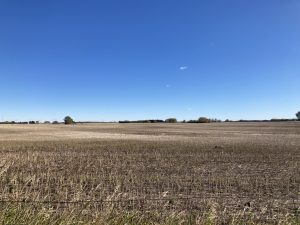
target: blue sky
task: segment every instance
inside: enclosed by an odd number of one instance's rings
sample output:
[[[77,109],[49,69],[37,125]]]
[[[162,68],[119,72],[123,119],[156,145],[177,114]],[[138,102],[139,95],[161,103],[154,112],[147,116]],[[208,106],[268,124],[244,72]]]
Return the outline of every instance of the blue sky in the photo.
[[[109,121],[115,120],[177,117],[179,119],[193,119],[203,116],[224,119],[253,119],[288,118],[295,117],[295,113],[300,110],[300,0],[202,0],[87,0],[83,1],[75,0],[0,0],[0,119],[9,120],[60,120],[66,115],[71,115],[76,120],[86,120]]]

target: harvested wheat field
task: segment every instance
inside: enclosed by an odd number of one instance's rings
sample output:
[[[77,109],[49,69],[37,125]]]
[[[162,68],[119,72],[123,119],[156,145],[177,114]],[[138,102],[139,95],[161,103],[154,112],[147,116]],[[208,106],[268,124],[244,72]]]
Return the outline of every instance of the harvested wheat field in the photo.
[[[0,221],[4,224],[299,224],[300,170],[300,122],[250,123],[176,124],[98,124],[58,125],[0,125],[0,209]]]

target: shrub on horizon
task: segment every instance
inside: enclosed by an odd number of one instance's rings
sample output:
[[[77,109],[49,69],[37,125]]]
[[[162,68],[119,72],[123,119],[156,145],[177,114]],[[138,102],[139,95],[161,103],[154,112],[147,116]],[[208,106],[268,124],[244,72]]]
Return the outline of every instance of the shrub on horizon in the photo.
[[[199,123],[207,123],[211,122],[210,119],[209,119],[205,117],[200,117],[198,120]]]
[[[177,123],[177,119],[175,118],[169,118],[164,121],[167,123]]]

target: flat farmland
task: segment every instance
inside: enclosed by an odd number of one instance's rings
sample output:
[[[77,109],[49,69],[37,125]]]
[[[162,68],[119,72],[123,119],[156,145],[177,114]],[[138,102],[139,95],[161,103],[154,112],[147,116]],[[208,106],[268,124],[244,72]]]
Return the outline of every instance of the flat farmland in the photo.
[[[173,124],[122,124],[114,123],[66,125],[0,125],[0,221],[4,224],[259,224],[300,224],[299,216],[300,178],[300,122],[267,122],[255,123],[238,123],[190,124],[181,123]]]

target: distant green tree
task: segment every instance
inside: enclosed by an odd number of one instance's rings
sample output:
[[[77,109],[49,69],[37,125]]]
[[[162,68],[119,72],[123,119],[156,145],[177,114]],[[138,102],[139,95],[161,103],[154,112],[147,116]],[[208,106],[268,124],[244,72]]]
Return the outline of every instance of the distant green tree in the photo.
[[[164,121],[167,123],[177,123],[177,119],[175,118],[169,118]]]
[[[207,123],[211,122],[210,119],[209,119],[205,117],[200,117],[198,120],[199,123]]]
[[[300,112],[299,110],[296,114],[296,116],[300,122]]]
[[[66,116],[64,119],[64,123],[67,124],[74,124],[75,123],[73,119],[69,116]]]

